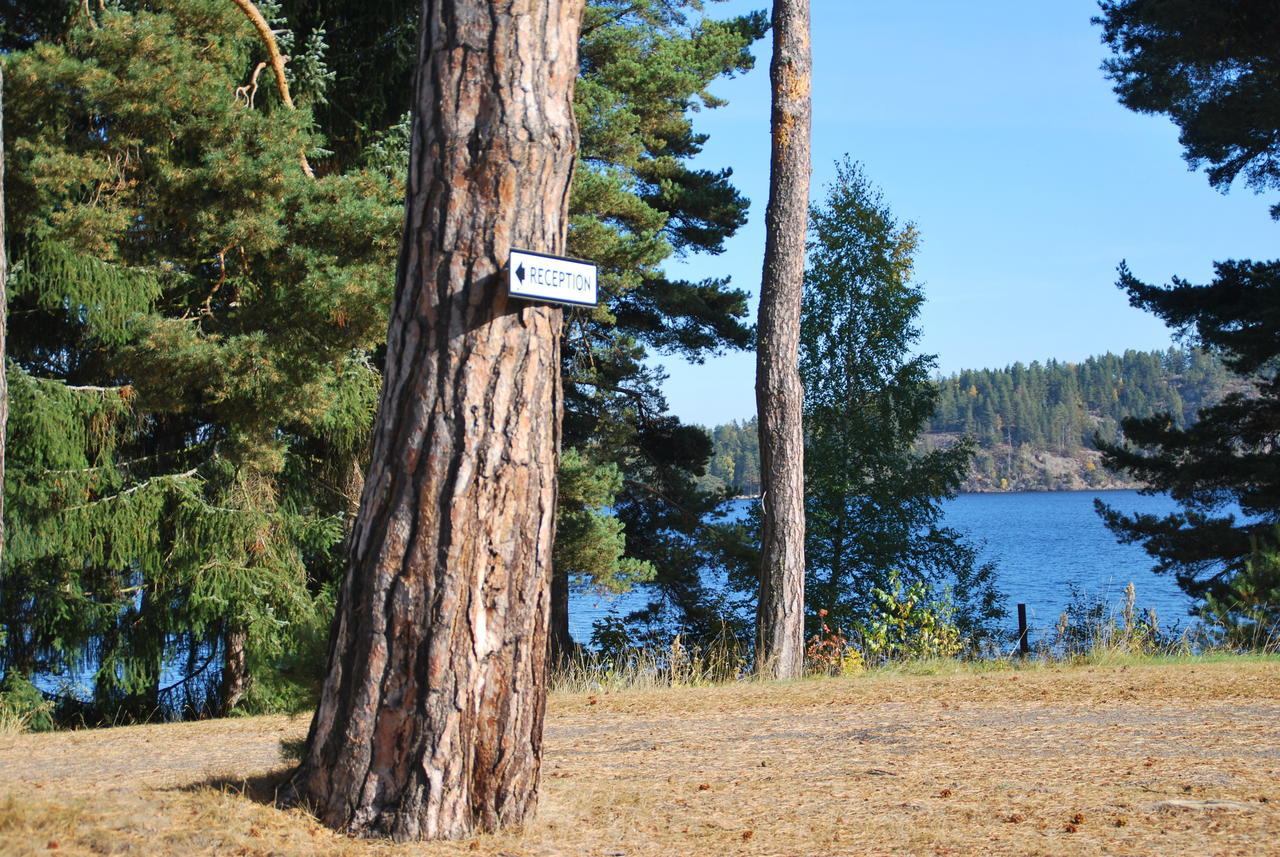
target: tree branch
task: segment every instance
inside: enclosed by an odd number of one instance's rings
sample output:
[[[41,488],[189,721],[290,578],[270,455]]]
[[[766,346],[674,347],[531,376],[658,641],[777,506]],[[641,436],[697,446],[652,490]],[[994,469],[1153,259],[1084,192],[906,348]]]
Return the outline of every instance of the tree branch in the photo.
[[[273,70],[278,92],[285,106],[292,110],[296,108],[289,91],[285,70],[286,58],[281,54],[274,33],[266,19],[251,0],[230,0],[248,16],[258,33],[266,49],[269,62]],[[300,153],[299,158],[304,173],[310,178],[314,178],[314,173],[304,153]]]
[[[67,512],[76,511],[127,496],[155,483],[167,480],[180,480],[192,477],[197,473],[197,468],[193,468],[183,473],[160,475],[144,481],[123,491],[76,506],[67,508]]]

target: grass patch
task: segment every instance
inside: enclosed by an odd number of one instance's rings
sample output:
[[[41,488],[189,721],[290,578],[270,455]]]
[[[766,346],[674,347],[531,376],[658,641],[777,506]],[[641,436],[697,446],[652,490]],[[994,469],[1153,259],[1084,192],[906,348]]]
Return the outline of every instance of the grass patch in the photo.
[[[15,736],[0,742],[0,782],[13,793],[0,804],[0,854],[285,855],[344,857],[599,855],[624,852],[630,857],[793,854],[1020,855],[1280,854],[1280,772],[1273,748],[1280,746],[1280,657],[1211,655],[1196,657],[1133,657],[1123,663],[941,660],[892,665],[853,676],[774,683],[747,681],[554,693],[549,701],[541,802],[537,817],[523,830],[429,846],[355,841],[323,828],[309,814],[272,807],[273,787],[289,769],[280,747],[296,747],[306,732],[307,718],[265,717]]]

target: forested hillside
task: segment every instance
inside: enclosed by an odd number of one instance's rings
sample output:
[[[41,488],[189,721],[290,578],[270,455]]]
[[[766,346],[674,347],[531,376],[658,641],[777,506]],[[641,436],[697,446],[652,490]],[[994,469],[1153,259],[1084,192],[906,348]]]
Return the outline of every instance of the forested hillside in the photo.
[[[967,370],[935,381],[939,385],[936,413],[918,442],[924,450],[945,447],[966,435],[974,438],[978,448],[963,489],[970,492],[1128,487],[1131,483],[1100,466],[1100,454],[1092,447],[1095,434],[1109,440],[1118,439],[1121,418],[1168,412],[1179,427],[1193,421],[1198,410],[1214,403],[1239,383],[1216,358],[1198,350],[1172,348],[1167,351],[1109,353],[1077,363],[1051,361],[984,370]],[[710,430],[716,447],[705,479],[714,486],[733,485],[745,493],[757,492],[759,477],[755,421],[722,425]]]

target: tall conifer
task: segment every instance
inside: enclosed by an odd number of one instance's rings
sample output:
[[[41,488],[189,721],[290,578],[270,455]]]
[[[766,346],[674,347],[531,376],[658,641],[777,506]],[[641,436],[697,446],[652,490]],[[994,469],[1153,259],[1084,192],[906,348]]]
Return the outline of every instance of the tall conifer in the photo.
[[[378,342],[390,277],[386,265],[399,221],[392,185],[375,174],[354,172],[308,179],[298,158],[317,144],[307,109],[284,110],[275,91],[256,78],[264,47],[241,10],[220,0],[165,0],[136,9],[91,9],[7,60],[13,96],[8,147],[14,256],[11,376],[16,404],[8,485],[14,538],[0,582],[5,629],[3,666],[54,673],[94,670],[94,695],[88,714],[151,716],[160,707],[226,707],[216,679],[241,675],[221,691],[263,700],[292,686],[275,680],[307,626],[323,626],[326,559],[340,538],[345,501],[316,445],[359,444],[371,413],[374,375],[368,357]]]

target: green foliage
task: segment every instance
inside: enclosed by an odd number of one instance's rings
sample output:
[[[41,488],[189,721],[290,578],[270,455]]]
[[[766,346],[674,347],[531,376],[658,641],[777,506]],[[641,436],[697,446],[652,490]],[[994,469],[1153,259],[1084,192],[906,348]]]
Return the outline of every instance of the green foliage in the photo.
[[[1280,189],[1280,94],[1274,82],[1279,43],[1275,0],[1222,0],[1204,4],[1189,0],[1119,0],[1100,3],[1102,15],[1094,20],[1103,26],[1103,40],[1114,53],[1104,65],[1122,104],[1141,113],[1165,114],[1178,126],[1186,160],[1194,169],[1204,165],[1211,183],[1224,191],[1240,175],[1254,190]],[[1280,217],[1280,205],[1272,209],[1273,216]]]
[[[724,496],[696,486],[711,450],[706,434],[669,416],[660,389],[662,374],[644,364],[650,348],[696,360],[725,349],[749,347],[752,333],[741,321],[746,314],[746,294],[717,279],[693,283],[669,279],[660,266],[674,254],[721,252],[724,240],[744,222],[747,203],[730,183],[730,171],[698,170],[688,165],[707,139],[693,130],[693,112],[720,104],[706,90],[714,80],[749,69],[754,62],[747,48],[764,33],[765,21],[759,13],[721,23],[701,17],[696,0],[591,0],[585,13],[579,50],[581,70],[575,97],[582,143],[570,203],[569,252],[600,264],[601,307],[593,311],[574,311],[567,319],[564,345],[565,441],[597,464],[613,463],[623,479],[611,509],[625,528],[627,555],[653,567],[652,602],[637,624],[676,625],[695,634],[713,628],[720,611],[713,594],[700,584],[700,572],[715,562],[718,535],[703,524]]]
[[[944,448],[963,436],[972,439],[976,449],[962,491],[1019,490],[1065,490],[1126,484],[1123,477],[1101,468],[1094,444],[1095,435],[1111,442],[1121,437],[1120,422],[1128,416],[1148,417],[1167,412],[1176,427],[1192,424],[1199,409],[1215,403],[1248,385],[1230,373],[1217,355],[1201,349],[1174,347],[1165,351],[1109,353],[1074,363],[1055,361],[1019,363],[1000,369],[968,370],[933,380],[937,387],[935,411],[916,446],[921,450]],[[744,493],[758,493],[758,455],[755,422],[712,428],[715,447],[705,484],[716,487],[735,485]]]
[[[927,453],[914,450],[916,439],[933,412],[937,388],[928,380],[933,358],[910,353],[920,334],[915,323],[924,295],[910,280],[918,236],[913,225],[899,223],[857,166],[847,161],[838,165],[836,181],[811,216],[811,243],[801,324],[800,372],[805,388],[806,448],[807,602],[830,611],[828,622],[847,628],[873,621],[882,600],[876,593],[891,590],[897,574],[911,587],[950,584],[958,595],[959,620],[976,637],[1002,615],[993,584],[994,567],[977,564],[975,548],[958,533],[942,525],[942,501],[956,493],[973,451],[965,441]]]
[[[559,574],[567,575],[573,587],[589,586],[599,590],[617,593],[628,591],[634,583],[652,579],[655,571],[650,563],[625,557],[625,541],[622,522],[608,512],[607,507],[613,503],[622,486],[622,476],[614,463],[592,464],[575,448],[567,448],[562,453],[559,474],[557,505],[557,536],[554,548],[554,566]]]
[[[228,638],[244,636],[253,680],[246,706],[295,695],[293,679],[278,671],[312,630],[327,625],[324,585],[332,576],[350,500],[334,477],[362,454],[378,381],[368,357],[381,339],[401,210],[399,189],[380,174],[357,171],[306,178],[298,155],[319,145],[308,110],[283,110],[271,88],[243,89],[263,51],[255,31],[235,5],[215,0],[159,0],[90,10],[6,59],[9,231],[14,273],[10,379],[16,406],[9,428],[6,517],[11,538],[0,575],[0,618],[6,631],[0,666],[28,673],[93,673],[94,699],[63,701],[85,719],[148,716],[221,707],[216,687]],[[324,76],[320,43],[312,40],[305,53],[316,99]]]
[[[1280,525],[1264,540],[1254,540],[1250,554],[1243,566],[1220,591],[1206,595],[1205,603],[1200,612],[1202,617],[1222,635],[1222,644],[1232,649],[1250,651],[1276,651],[1280,646],[1280,546]]]
[[[16,671],[10,671],[0,683],[0,734],[30,731],[48,731],[54,728],[52,713],[53,705],[27,677]]]
[[[871,662],[930,659],[953,657],[966,648],[967,643],[956,621],[956,608],[947,591],[940,597],[934,597],[927,582],[920,579],[906,585],[897,571],[893,570],[888,574],[886,587],[872,589],[876,602],[872,611],[872,617],[861,624],[860,629],[865,656]]]
[[[717,489],[727,489],[743,495],[759,495],[761,486],[758,423],[756,417],[741,422],[737,421],[717,426],[710,430],[714,447],[704,484]]]

